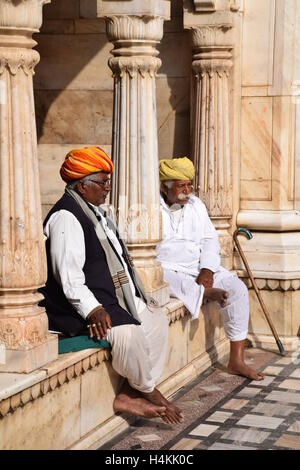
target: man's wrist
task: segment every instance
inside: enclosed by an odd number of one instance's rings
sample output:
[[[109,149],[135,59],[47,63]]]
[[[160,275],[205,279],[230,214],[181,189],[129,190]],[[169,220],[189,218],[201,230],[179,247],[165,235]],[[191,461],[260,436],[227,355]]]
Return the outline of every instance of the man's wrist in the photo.
[[[104,310],[103,306],[100,303],[99,305],[89,312],[89,313],[86,318],[88,319],[89,318],[95,313],[99,311]]]

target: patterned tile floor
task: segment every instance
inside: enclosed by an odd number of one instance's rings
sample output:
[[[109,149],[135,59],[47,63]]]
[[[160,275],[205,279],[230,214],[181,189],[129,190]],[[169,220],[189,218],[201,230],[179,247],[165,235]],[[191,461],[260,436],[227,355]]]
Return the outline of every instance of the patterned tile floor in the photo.
[[[293,449],[300,450],[300,367],[292,357],[282,357],[275,353],[249,348],[246,352],[246,361],[264,373],[265,377],[263,381],[258,382],[227,374],[224,367],[226,360],[208,369],[195,380],[178,391],[172,398],[185,412],[185,421],[179,425],[172,426],[156,420],[139,419],[126,431],[101,447],[101,449],[110,450],[158,449],[165,450],[239,450],[276,449],[280,450]]]

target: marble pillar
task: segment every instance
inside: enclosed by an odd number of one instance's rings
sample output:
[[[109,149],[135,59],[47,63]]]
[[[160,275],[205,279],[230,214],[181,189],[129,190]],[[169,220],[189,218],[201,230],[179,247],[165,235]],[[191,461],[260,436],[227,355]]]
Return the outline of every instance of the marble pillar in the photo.
[[[38,31],[42,21],[42,7],[48,0],[31,0],[25,1],[1,0],[0,5],[0,130],[1,134],[0,147],[0,333],[0,341],[5,347],[5,359],[0,366],[0,371],[17,372],[29,372],[38,368],[57,357],[57,336],[48,334],[48,320],[44,309],[37,306],[42,297],[36,290],[46,282],[46,262],[42,227],[37,152],[37,142],[32,78],[35,66],[39,60],[39,54],[33,48],[36,44],[31,35]]]
[[[159,198],[158,153],[155,76],[161,64],[156,47],[163,35],[163,15],[151,13],[138,15],[105,15],[108,39],[115,45],[109,63],[114,79],[114,99],[112,157],[115,165],[112,193],[112,203],[117,211],[117,220],[120,232],[126,243],[134,263],[138,270],[147,292],[163,305],[169,301],[168,286],[164,281],[160,263],[156,259],[156,246],[161,240],[161,218]],[[156,2],[158,6],[162,2]]]
[[[245,2],[243,14],[242,69],[241,157],[241,178],[240,209],[237,215],[237,226],[247,226],[253,233],[253,237],[249,242],[245,237],[240,237],[241,244],[277,331],[286,349],[300,349],[299,333],[300,317],[300,241],[299,184],[299,147],[297,148],[300,130],[297,114],[299,107],[296,97],[299,90],[300,3],[295,0],[284,1]],[[275,343],[251,288],[250,295],[251,314],[249,331],[254,344],[268,346]],[[233,260],[238,273],[250,287],[244,267],[238,255]],[[253,41],[254,35],[259,35],[259,48]]]
[[[233,65],[232,58],[232,41],[231,34],[232,24],[228,22],[224,24],[206,25],[191,28],[193,55],[192,69],[193,75],[191,110],[191,155],[195,165],[195,182],[196,192],[206,205],[209,215],[218,231],[221,248],[222,265],[228,269],[232,269],[232,237],[229,231],[232,219],[232,179],[230,133],[229,84],[230,71]]]

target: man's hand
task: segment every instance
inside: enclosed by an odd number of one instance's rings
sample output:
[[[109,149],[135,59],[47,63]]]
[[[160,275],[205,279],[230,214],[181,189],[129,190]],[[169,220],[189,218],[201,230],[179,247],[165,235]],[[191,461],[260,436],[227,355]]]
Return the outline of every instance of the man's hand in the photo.
[[[110,316],[103,307],[97,307],[88,314],[87,318],[89,334],[90,338],[96,336],[98,340],[107,338],[107,329],[111,329],[111,321]]]
[[[202,268],[196,280],[196,282],[200,285],[202,284],[205,288],[209,288],[213,287],[213,272],[208,269],[204,268]]]

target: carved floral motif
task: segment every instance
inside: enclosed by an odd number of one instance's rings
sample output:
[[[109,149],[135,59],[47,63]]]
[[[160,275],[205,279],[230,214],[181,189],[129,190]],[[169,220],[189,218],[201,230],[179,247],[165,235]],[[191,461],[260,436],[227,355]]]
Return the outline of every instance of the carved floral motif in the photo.
[[[157,58],[153,57],[146,57],[142,58],[136,57],[114,57],[109,59],[109,65],[113,73],[113,77],[123,77],[126,73],[132,78],[138,74],[144,79],[148,73],[151,78],[155,76],[157,71],[161,65],[161,60]]]
[[[48,332],[48,321],[46,316],[43,313],[32,317],[25,317],[13,318],[15,317],[0,318],[0,341],[5,343],[7,349],[28,349],[40,345],[47,338]]]
[[[33,75],[35,66],[36,66],[40,59],[39,53],[36,50],[6,48],[0,49],[0,76],[4,71],[7,68],[12,75],[16,75],[20,69],[23,70],[26,75]]]
[[[258,278],[254,280],[259,290],[279,291],[283,292],[290,291],[295,291],[300,290],[300,279],[290,279],[286,280],[274,279],[268,279]],[[248,277],[241,277],[241,279],[249,289],[253,289],[251,281]]]
[[[114,16],[106,17],[106,28],[108,39],[113,42],[126,40],[134,42],[136,40],[142,41],[142,44],[150,40],[151,41],[159,42],[163,36],[163,18],[159,17],[143,16],[135,16],[133,15],[129,16],[123,15],[121,16]]]

